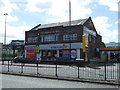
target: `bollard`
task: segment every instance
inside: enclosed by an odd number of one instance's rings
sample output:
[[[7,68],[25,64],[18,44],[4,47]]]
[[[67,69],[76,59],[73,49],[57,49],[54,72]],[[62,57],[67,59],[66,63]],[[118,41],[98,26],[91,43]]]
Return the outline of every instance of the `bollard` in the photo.
[[[56,67],[55,70],[56,68],[55,72],[56,70],[56,77],[58,77],[57,70],[57,63],[56,65],[55,63]]]
[[[78,68],[78,78],[80,78],[79,75],[79,65]]]
[[[9,59],[8,61],[8,73],[9,71]]]
[[[23,72],[23,64],[21,62],[21,75]]]
[[[38,61],[37,64],[37,78],[39,73],[38,72]]]
[[[2,60],[2,65],[4,65],[4,60]]]

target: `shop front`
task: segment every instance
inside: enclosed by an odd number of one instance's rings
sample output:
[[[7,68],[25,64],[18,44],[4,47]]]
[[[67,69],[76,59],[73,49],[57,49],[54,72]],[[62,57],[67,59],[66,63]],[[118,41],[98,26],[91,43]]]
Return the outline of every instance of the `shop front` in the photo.
[[[54,60],[56,58],[62,58],[60,57],[65,58],[69,60],[72,59],[70,60],[80,59],[80,51],[82,50],[80,50],[82,47],[81,43],[62,43],[60,44],[49,44],[39,45],[39,52],[36,52],[36,45],[26,45],[26,57],[31,59],[42,60]]]

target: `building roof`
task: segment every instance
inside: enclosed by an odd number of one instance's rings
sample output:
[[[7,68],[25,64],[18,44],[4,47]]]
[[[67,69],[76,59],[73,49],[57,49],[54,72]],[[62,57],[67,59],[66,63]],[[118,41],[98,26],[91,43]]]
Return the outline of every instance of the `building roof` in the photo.
[[[65,21],[67,22],[61,22],[48,24],[44,24],[42,25],[40,24],[31,29],[32,30],[36,30],[44,28],[54,27],[61,26],[69,26],[69,21]],[[71,26],[78,25],[82,25],[89,19],[87,18],[88,19],[83,19],[75,20],[71,21]]]
[[[24,45],[24,40],[12,40],[11,43],[13,45]]]

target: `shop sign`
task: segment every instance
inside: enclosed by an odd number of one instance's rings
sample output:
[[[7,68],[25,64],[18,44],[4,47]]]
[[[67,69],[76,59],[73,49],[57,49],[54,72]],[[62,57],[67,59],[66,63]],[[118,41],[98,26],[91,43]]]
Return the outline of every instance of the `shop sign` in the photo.
[[[82,47],[82,43],[63,43],[65,44],[50,44],[44,45],[40,45],[40,49],[43,50],[56,49],[54,50],[61,49],[70,49],[70,44],[71,44],[71,49],[81,49]]]
[[[49,44],[45,45],[40,45],[40,49],[43,50],[56,49],[69,49],[69,44],[64,44],[66,45],[62,44]]]
[[[65,43],[63,44],[49,44],[35,45],[27,45],[25,46],[25,50],[29,50],[34,49],[37,51],[35,52],[39,52],[39,50],[52,50],[50,49],[54,50],[65,49],[71,49],[69,48],[74,49],[81,49],[82,47],[82,43]],[[71,48],[70,45],[71,44]]]
[[[71,49],[81,49],[82,47],[82,43],[71,43]]]
[[[26,45],[25,48],[25,50],[29,50],[37,48],[36,47],[36,45]]]
[[[68,48],[68,46],[66,45],[64,46],[51,46],[51,49],[61,49]]]

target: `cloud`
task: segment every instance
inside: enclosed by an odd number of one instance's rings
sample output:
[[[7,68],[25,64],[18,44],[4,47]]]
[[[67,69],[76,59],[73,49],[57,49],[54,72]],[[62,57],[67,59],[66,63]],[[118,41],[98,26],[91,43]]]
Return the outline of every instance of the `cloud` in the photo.
[[[11,22],[18,21],[19,20],[17,16],[15,16],[11,15],[13,11],[14,10],[18,10],[18,8],[16,4],[10,3],[10,0],[1,0],[0,3],[0,22],[4,22],[4,15],[2,14],[7,13],[8,13],[7,18],[7,22]]]
[[[114,23],[116,24],[120,24],[120,19],[119,19]]]
[[[51,23],[49,22],[67,21],[69,20],[68,15],[69,17],[68,13],[69,15],[69,0],[28,0],[27,8],[25,10],[29,12],[34,12],[43,13],[43,12],[47,14],[47,15],[51,15],[51,16],[55,18],[53,19],[49,19],[48,22]],[[90,3],[91,3],[92,0],[87,0],[86,2],[83,0],[79,1],[81,0],[71,0],[72,6],[71,14],[72,16],[72,20],[77,19],[84,18],[88,16],[86,15],[90,15],[92,14],[92,10],[90,8],[84,7],[86,6]],[[82,11],[82,15],[81,13]]]
[[[108,6],[109,8],[109,10],[114,11],[118,11],[118,4],[119,0],[98,0],[98,3],[102,5]]]
[[[19,21],[19,18],[16,16],[12,16],[8,14],[6,17],[6,21],[10,23],[11,22],[15,22]],[[6,16],[2,15],[0,17],[0,22],[5,22],[5,17]]]
[[[0,3],[0,13],[9,13],[9,15],[12,11],[13,10],[17,10],[18,8],[16,4],[10,3],[10,0],[1,0]]]
[[[28,1],[26,0],[10,0],[11,3],[26,3]]]
[[[116,41],[117,43],[118,39],[118,30],[116,29],[111,29],[112,26],[113,25],[108,23],[109,19],[108,17],[102,16],[101,17],[97,17],[93,19],[94,24],[97,31],[98,33],[99,31],[102,36],[103,42],[106,42],[107,43],[111,41]]]
[[[50,7],[51,9],[51,5],[52,5],[50,1],[48,0],[27,0],[27,6],[25,10],[25,11],[32,12],[37,12],[41,13],[47,11]]]
[[[12,3],[14,2],[16,1],[14,0],[12,0],[12,1],[11,3],[11,0],[4,0],[0,0],[0,42],[3,42],[4,40],[5,26],[5,16],[2,14],[7,13],[9,14],[6,16],[6,22],[7,20],[6,27],[6,35],[7,39],[6,37],[6,42],[9,43],[12,41],[10,40],[23,39],[24,41],[25,37],[25,31],[30,30],[32,27],[26,24],[27,23],[22,23],[20,26],[18,23],[18,26],[12,26],[15,24],[12,24],[18,22],[19,24],[18,20],[19,22],[19,18],[18,17],[13,15],[13,11],[15,10],[19,10],[18,6],[16,5],[18,4]]]
[[[16,26],[12,26],[8,24],[6,26],[6,33],[7,41],[6,39],[7,43],[10,43],[12,39],[13,40],[18,40],[16,39],[20,40],[23,39],[21,40],[25,40],[25,31],[30,30],[32,27],[28,25],[27,26],[24,22],[23,25]],[[4,23],[0,22],[1,27],[0,34],[0,42],[3,42],[4,40],[4,34],[5,30]]]

